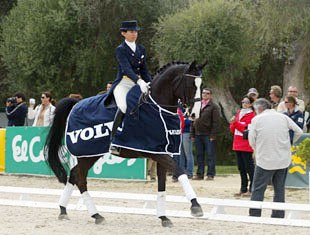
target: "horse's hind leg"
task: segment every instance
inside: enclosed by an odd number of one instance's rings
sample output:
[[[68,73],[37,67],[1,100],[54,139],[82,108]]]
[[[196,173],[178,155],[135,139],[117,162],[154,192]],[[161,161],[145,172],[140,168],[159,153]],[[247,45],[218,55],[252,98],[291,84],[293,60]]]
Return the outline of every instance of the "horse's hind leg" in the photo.
[[[164,227],[173,227],[173,224],[170,219],[169,220],[166,216],[165,210],[166,206],[166,172],[167,172],[166,168],[161,165],[162,164],[157,164],[157,168],[158,184],[157,204],[157,217],[161,219],[162,225]]]
[[[95,219],[95,224],[100,224],[105,222],[105,221],[104,217],[100,215],[93,201],[93,200],[87,190],[87,177],[88,171],[94,164],[98,159],[100,157],[87,157],[85,158],[78,158],[79,172],[79,179],[77,183],[77,185],[82,195],[83,200],[86,207],[91,217]]]
[[[66,184],[59,201],[60,213],[58,217],[59,220],[69,220],[69,216],[68,218],[66,207],[67,208],[69,201],[70,198],[74,189],[74,185],[76,184],[77,176],[77,166],[75,166],[70,172],[70,176],[68,181]]]
[[[180,168],[172,158],[168,155],[162,155],[158,157],[157,156],[156,160],[160,165],[165,166],[167,170],[172,170],[178,179],[178,180],[182,186],[183,190],[184,191],[187,198],[191,203],[191,212],[192,216],[196,217],[200,217],[203,216],[203,212],[201,207],[199,203],[197,201],[197,197],[195,192],[192,187],[186,174],[184,170],[185,169]]]

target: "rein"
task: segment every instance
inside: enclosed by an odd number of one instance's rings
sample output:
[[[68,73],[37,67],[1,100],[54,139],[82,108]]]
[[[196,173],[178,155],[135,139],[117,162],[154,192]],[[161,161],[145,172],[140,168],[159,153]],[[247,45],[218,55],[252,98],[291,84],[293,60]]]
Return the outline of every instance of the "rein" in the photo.
[[[144,104],[147,104],[153,106],[153,105],[157,105],[163,108],[179,108],[180,106],[180,104],[174,105],[167,105],[150,102],[147,100],[150,96],[149,92],[148,94],[144,94],[142,93],[139,98],[138,102],[136,106],[130,113],[130,115],[131,115],[135,113],[140,109],[138,108]],[[177,80],[179,81],[176,88],[177,90],[179,87],[179,86],[183,85],[183,100],[184,98],[186,102],[187,101],[186,97],[186,81],[184,81],[186,76],[196,78],[200,78],[201,80],[201,76],[200,76],[189,74],[184,73],[181,78],[181,79]],[[202,100],[199,98],[194,98],[194,103],[199,102]],[[198,86],[197,88],[200,92],[200,88]]]

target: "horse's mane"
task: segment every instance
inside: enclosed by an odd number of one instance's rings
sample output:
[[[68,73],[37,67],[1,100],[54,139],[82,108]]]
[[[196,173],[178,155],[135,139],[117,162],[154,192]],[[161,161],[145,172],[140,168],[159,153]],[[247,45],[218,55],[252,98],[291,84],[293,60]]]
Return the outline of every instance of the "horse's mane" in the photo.
[[[189,65],[189,63],[185,62],[178,61],[175,61],[168,63],[164,65],[156,71],[155,75],[153,76],[159,75],[166,71],[169,68],[176,65]]]

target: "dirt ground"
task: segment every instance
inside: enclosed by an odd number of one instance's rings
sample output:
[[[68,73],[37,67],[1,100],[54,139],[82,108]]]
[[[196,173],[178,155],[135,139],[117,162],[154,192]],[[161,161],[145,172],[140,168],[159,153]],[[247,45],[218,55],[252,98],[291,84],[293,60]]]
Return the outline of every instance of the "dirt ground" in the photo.
[[[58,209],[47,209],[27,207],[9,206],[0,206],[0,235],[11,234],[64,234],[68,235],[119,234],[133,235],[152,234],[265,234],[310,234],[310,229],[300,227],[242,223],[233,222],[217,221],[193,218],[170,218],[174,224],[174,228],[165,228],[161,227],[160,220],[153,216],[127,214],[107,213],[102,213],[106,220],[106,224],[95,225],[93,220],[86,211],[78,211],[74,210],[68,211],[70,220],[60,221],[57,218],[59,212]],[[239,191],[240,180],[238,175],[232,175],[228,176],[217,176],[214,181],[190,181],[198,196],[199,197],[204,197],[228,199],[236,199],[233,194]],[[89,190],[116,192],[156,194],[157,188],[157,183],[149,181],[143,182],[89,179],[88,184]],[[0,177],[0,186],[31,187],[37,188],[60,189],[64,187],[53,177],[18,176],[1,174]],[[309,204],[309,191],[306,189],[286,189],[286,202]],[[170,176],[167,181],[167,195],[184,195],[180,184],[172,182]],[[128,206],[130,202],[95,198],[96,205],[115,206]],[[39,196],[31,196],[31,200],[42,200],[57,203],[59,198],[56,196],[41,195]],[[7,193],[0,193],[0,199],[18,199],[18,195],[11,195]],[[273,188],[268,188],[265,195],[265,201],[272,201]],[[234,212],[241,215],[247,215],[247,209],[241,208]],[[204,205],[203,208],[205,212],[210,212],[211,208]],[[76,203],[80,199],[75,197],[69,203]],[[264,211],[263,216],[270,216],[271,211]],[[144,206],[138,202],[134,202],[134,207]],[[167,209],[175,209],[176,205],[171,204]],[[182,206],[184,210],[189,209],[190,204]]]

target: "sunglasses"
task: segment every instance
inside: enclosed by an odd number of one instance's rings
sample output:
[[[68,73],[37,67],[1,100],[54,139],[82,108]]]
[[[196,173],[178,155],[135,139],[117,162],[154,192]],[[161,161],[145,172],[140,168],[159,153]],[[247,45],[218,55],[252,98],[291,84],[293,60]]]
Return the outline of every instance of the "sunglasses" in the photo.
[[[202,92],[202,94],[212,94],[209,92]]]
[[[241,101],[241,103],[251,104],[250,103],[249,101]]]
[[[41,99],[45,99],[47,97],[42,96]]]

